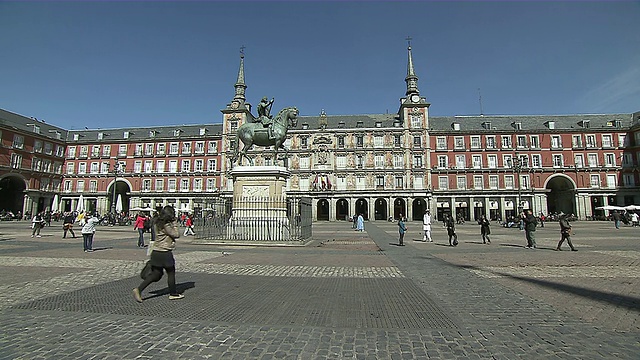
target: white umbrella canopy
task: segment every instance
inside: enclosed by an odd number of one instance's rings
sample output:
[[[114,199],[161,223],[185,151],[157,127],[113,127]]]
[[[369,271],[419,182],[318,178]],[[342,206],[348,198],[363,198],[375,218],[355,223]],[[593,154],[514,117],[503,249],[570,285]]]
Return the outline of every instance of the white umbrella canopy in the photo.
[[[121,194],[118,194],[117,200],[115,208],[116,212],[120,213],[123,209],[122,198]]]
[[[59,198],[58,194],[55,194],[51,205],[51,211],[54,212],[58,210],[59,206]]]
[[[84,199],[82,194],[81,194],[78,200],[78,201],[76,209],[77,212],[81,212],[85,210],[84,203]]]
[[[597,207],[594,209],[599,210],[626,210],[625,207],[610,205],[606,205],[604,206]]]
[[[627,205],[629,206],[625,206],[624,209],[628,211],[633,211],[640,210],[640,205]]]

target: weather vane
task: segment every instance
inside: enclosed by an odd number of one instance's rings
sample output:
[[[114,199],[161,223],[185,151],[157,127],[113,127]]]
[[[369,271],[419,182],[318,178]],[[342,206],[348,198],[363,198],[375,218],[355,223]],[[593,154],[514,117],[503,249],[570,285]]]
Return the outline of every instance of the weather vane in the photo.
[[[407,36],[406,40],[408,41],[408,45],[409,47],[411,46],[411,42],[412,38],[409,36]]]

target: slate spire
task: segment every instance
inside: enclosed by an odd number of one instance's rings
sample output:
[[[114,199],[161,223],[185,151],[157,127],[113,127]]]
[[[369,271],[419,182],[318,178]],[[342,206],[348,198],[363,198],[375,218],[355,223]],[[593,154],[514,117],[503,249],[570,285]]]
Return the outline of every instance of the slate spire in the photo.
[[[407,86],[406,95],[415,94],[419,94],[419,91],[417,83],[419,78],[416,76],[413,64],[411,48],[410,42],[412,38],[408,37],[408,56],[407,75],[405,79]]]
[[[244,45],[240,49],[240,65],[237,80],[235,86],[235,93],[234,100],[241,102],[239,103],[244,103],[246,99],[245,95],[245,91],[247,87],[245,83],[244,76]]]

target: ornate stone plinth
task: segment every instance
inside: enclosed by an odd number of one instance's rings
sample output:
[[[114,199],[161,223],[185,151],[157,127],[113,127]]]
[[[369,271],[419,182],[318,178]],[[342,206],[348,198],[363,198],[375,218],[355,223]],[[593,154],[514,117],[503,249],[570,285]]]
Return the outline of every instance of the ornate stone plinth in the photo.
[[[275,166],[238,166],[231,171],[234,189],[232,214],[227,231],[227,239],[231,241],[281,244],[289,242],[290,236],[289,219],[287,215],[287,207],[286,186],[290,173],[286,168]]]

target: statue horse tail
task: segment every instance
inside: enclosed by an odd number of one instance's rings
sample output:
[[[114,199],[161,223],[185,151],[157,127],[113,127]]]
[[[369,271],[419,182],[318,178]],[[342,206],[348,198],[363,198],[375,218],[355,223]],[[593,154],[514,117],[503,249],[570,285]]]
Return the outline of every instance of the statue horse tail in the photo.
[[[240,147],[239,140],[239,136],[237,132],[236,131],[235,137],[234,155],[233,155],[231,163],[231,166],[232,168],[234,163],[238,160],[239,154],[239,145]]]

